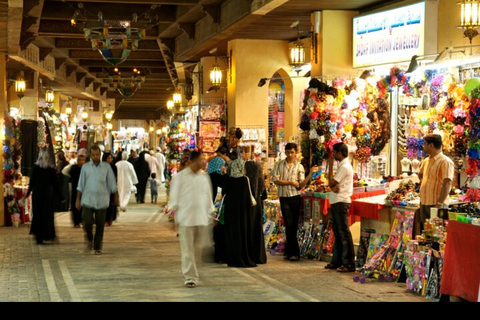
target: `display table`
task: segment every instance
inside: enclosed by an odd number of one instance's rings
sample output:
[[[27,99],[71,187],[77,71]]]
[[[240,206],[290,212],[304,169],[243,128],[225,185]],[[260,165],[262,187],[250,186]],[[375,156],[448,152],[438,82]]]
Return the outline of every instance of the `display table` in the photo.
[[[368,211],[373,207],[377,208],[377,216],[378,214],[378,210],[382,208],[382,204],[376,204],[370,203],[369,206],[370,209],[359,209],[361,206],[361,204],[355,205],[353,204],[356,200],[366,198],[377,196],[385,196],[386,190],[382,189],[380,190],[362,192],[356,193],[351,196],[352,204],[349,210],[349,224],[351,225],[356,222],[360,221],[361,215],[365,214],[369,216],[371,215]],[[328,198],[317,198],[309,196],[303,196],[304,207],[305,209],[306,201],[310,202],[310,206],[312,209],[312,216],[316,212],[315,208],[316,204],[320,206],[320,211],[324,216],[328,215],[331,206]]]
[[[480,301],[479,293],[480,279],[480,245],[480,226],[472,225],[455,221],[450,221],[448,225],[447,234],[447,238],[444,261],[443,271],[440,288],[440,293],[461,298],[472,302],[476,302]]]

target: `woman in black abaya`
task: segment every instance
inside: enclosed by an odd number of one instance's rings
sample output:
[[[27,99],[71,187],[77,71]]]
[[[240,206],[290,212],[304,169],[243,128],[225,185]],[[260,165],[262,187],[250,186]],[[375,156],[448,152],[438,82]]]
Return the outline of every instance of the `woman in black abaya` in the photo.
[[[147,151],[142,151],[139,155],[138,159],[135,161],[134,166],[135,172],[137,176],[138,180],[138,184],[136,185],[137,191],[136,197],[137,203],[145,203],[145,196],[148,179],[150,176],[150,168],[145,158]]]
[[[43,244],[44,241],[52,241],[56,240],[56,234],[54,222],[55,201],[51,200],[57,200],[62,203],[66,202],[62,194],[54,163],[47,148],[39,150],[38,161],[34,164],[30,178],[28,191],[25,196],[25,200],[32,192],[32,221],[29,233],[35,236],[37,244]]]
[[[226,260],[228,266],[233,267],[256,267],[255,256],[253,247],[252,234],[252,216],[251,212],[252,210],[248,179],[244,176],[244,162],[240,159],[232,161],[229,176],[225,178],[224,186],[222,191],[225,196],[224,205],[224,217]]]
[[[263,171],[260,165],[255,161],[247,161],[245,164],[245,169],[246,175],[249,179],[252,193],[254,195],[257,204],[251,209],[252,233],[252,240],[254,256],[254,259],[257,264],[265,264],[267,261],[267,257],[265,247],[265,242],[263,228],[263,206],[262,195],[265,189],[265,184],[263,176]]]

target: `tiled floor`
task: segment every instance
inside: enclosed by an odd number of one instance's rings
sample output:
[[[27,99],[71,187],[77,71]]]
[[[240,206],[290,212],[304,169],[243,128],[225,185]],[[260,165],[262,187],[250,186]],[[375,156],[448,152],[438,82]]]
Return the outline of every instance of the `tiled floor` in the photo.
[[[86,302],[216,302],[322,302],[326,301],[345,302],[379,302],[386,301],[415,302],[428,302],[424,298],[409,292],[404,283],[388,283],[371,280],[364,284],[352,282],[352,274],[344,274],[324,269],[325,262],[313,261],[304,259],[297,262],[284,261],[282,255],[269,256],[267,264],[247,269],[233,268],[213,263],[202,263],[200,270],[201,281],[195,289],[184,288],[180,265],[180,255],[178,239],[173,225],[162,212],[166,197],[160,197],[159,204],[146,203],[137,205],[133,195],[126,212],[122,212],[113,226],[105,228],[103,255],[99,256],[84,253],[83,231],[72,227],[69,212],[56,213],[56,226],[59,237],[59,243],[38,246],[28,232],[28,224],[17,227],[0,227],[0,302],[14,301],[37,302],[57,301]],[[164,189],[159,194],[164,195]]]

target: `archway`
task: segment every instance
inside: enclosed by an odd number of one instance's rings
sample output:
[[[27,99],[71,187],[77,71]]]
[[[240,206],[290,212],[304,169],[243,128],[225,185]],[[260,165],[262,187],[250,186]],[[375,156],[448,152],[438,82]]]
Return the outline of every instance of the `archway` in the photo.
[[[292,134],[293,128],[290,128],[293,124],[290,116],[292,111],[292,102],[293,98],[292,93],[292,82],[288,74],[282,69],[281,69],[274,73],[269,83],[268,98],[268,157],[277,157],[281,144],[288,142],[288,137]]]

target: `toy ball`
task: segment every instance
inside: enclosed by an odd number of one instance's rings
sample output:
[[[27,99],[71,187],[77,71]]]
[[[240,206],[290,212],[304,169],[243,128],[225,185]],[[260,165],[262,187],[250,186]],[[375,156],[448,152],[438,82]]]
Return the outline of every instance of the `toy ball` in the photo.
[[[470,79],[465,83],[464,90],[466,95],[469,96],[472,91],[479,86],[480,86],[480,78],[475,78],[475,77]]]

